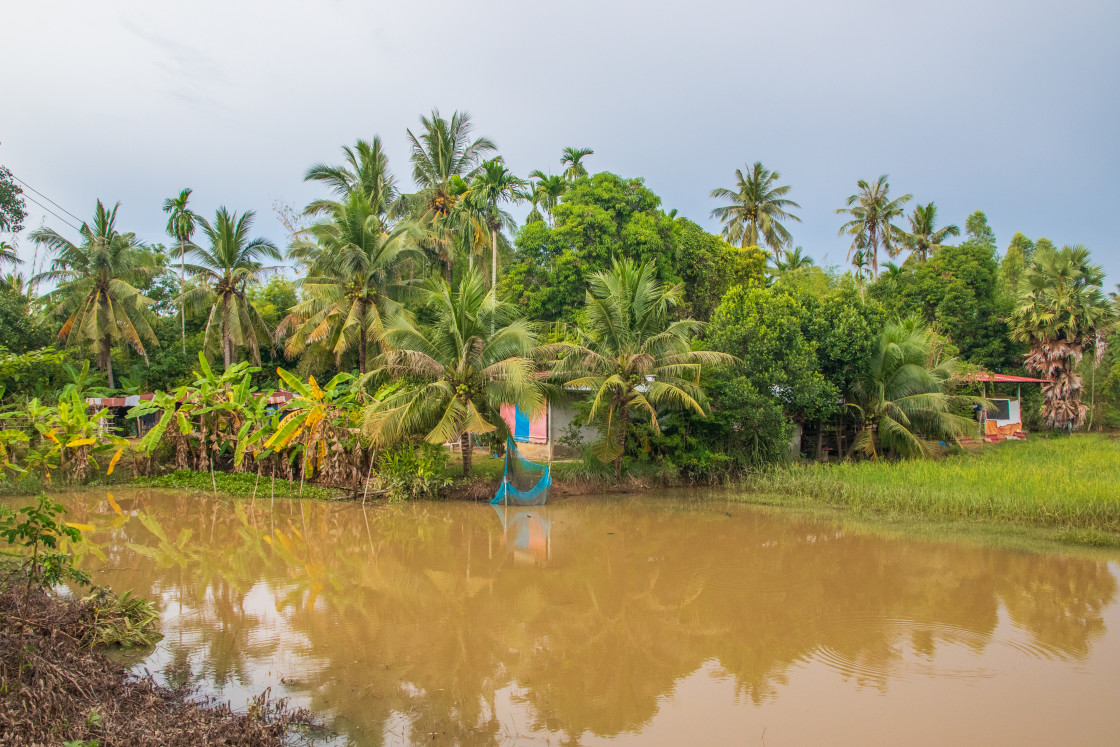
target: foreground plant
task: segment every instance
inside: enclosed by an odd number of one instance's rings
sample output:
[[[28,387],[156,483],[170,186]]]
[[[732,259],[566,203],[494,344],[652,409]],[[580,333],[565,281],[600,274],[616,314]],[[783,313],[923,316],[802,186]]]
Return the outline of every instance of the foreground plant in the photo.
[[[59,551],[59,540],[81,541],[81,526],[60,521],[58,517],[66,511],[61,504],[52,502],[47,496],[40,494],[36,503],[0,516],[0,538],[16,550],[0,550],[0,554],[16,559],[18,571],[26,576],[26,593],[36,586],[47,589],[69,580],[88,585],[88,575],[73,567],[73,557],[68,553]]]

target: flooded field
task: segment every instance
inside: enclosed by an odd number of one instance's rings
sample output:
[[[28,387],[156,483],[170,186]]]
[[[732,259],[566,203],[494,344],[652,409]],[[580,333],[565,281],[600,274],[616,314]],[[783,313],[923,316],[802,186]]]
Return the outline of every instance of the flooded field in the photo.
[[[1115,744],[1120,728],[1120,610],[1116,559],[1015,552],[942,542],[901,540],[845,529],[843,525],[714,501],[696,503],[677,496],[567,500],[550,507],[498,510],[484,504],[361,505],[281,500],[233,501],[166,492],[118,491],[66,496],[67,520],[91,524],[100,549],[80,558],[97,582],[150,597],[161,607],[164,641],[138,665],[155,671],[179,663],[236,706],[267,687],[315,710],[350,744],[542,742],[586,744],[633,741],[660,744]]]

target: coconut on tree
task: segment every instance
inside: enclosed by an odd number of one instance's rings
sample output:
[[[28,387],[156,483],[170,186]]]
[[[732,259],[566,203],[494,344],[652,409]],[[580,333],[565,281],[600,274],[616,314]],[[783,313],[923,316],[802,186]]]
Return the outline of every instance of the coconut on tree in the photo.
[[[1012,338],[1031,347],[1025,358],[1026,368],[1048,380],[1042,386],[1043,401],[1040,413],[1048,427],[1070,431],[1081,428],[1089,408],[1082,403],[1082,380],[1076,369],[1087,349],[1099,343],[1097,334],[1112,318],[1112,312],[1102,289],[1104,274],[1100,266],[1091,263],[1089,251],[1083,246],[1066,246],[1059,250],[1047,245],[1036,249],[1021,276],[1016,306],[1012,315]]]
[[[65,319],[58,335],[65,345],[88,343],[93,346],[98,367],[106,373],[110,390],[116,388],[111,357],[114,346],[128,346],[149,361],[145,344],[159,345],[152,326],[156,317],[149,307],[153,303],[132,284],[155,274],[154,255],[131,233],[122,233],[115,227],[120,202],[109,211],[98,199],[92,223],[83,223],[79,230],[80,242],[75,244],[51,228],[38,229],[30,234],[30,240],[56,253],[50,269],[30,279],[31,284],[47,281],[57,283],[55,289],[46,295],[45,300],[54,306],[54,312]]]
[[[456,249],[455,241],[461,227],[455,208],[470,183],[482,169],[480,165],[486,154],[496,150],[494,143],[485,137],[472,138],[473,127],[469,113],[455,111],[450,119],[444,118],[434,109],[429,117],[421,117],[422,130],[418,136],[408,129],[414,180],[419,190],[415,193],[403,196],[395,212],[409,214],[425,233],[422,243],[444,266],[445,279],[450,282],[452,265],[455,260]]]
[[[307,274],[299,283],[305,298],[295,305],[276,331],[277,337],[288,334],[284,353],[290,357],[305,355],[314,349],[330,356],[340,366],[344,356],[355,352],[359,372],[365,375],[370,354],[377,354],[376,346],[383,336],[385,317],[400,313],[400,262],[415,251],[409,247],[410,222],[402,221],[390,229],[383,222],[383,218],[363,190],[355,190],[342,202],[329,203],[330,218],[310,226],[310,238],[297,239],[288,255],[307,267]],[[319,359],[319,355],[312,353],[310,358]]]

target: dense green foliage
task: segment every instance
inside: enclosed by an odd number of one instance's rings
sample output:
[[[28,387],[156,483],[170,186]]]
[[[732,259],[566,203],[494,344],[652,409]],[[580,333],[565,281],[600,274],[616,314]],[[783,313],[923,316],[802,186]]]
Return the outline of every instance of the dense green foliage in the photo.
[[[712,191],[723,237],[666,208],[642,179],[587,170],[592,148],[565,148],[556,168],[516,175],[466,113],[433,111],[407,132],[411,186],[398,179],[379,135],[343,148],[341,164],[313,164],[303,178],[323,191],[300,214],[286,210],[287,248],[252,236],[252,214],[219,209],[211,222],[192,212],[190,188],[163,200],[169,247],[139,242],[101,202],[75,244],[48,227],[31,233],[50,269],[30,279],[12,273],[0,285],[0,359],[4,416],[27,420],[4,436],[5,470],[41,481],[60,470],[68,482],[90,479],[106,470],[95,454],[124,452],[112,440],[139,415],[159,416],[130,465],[138,473],[172,466],[204,472],[252,472],[362,489],[381,467],[409,476],[393,492],[428,495],[441,486],[412,474],[443,474],[422,450],[400,445],[418,437],[433,445],[501,442],[503,404],[537,413],[548,398],[568,399],[599,438],[570,444],[584,455],[581,471],[599,475],[604,464],[670,479],[710,480],[792,458],[898,458],[939,452],[970,430],[976,371],[1040,374],[1048,383],[1022,391],[1027,424],[1068,429],[1120,425],[1120,358],[1108,344],[1117,316],[1088,253],[1015,234],[1003,254],[982,210],[958,224],[939,215],[936,203],[893,192],[886,176],[860,182],[838,211],[851,268],[819,267],[792,239],[798,220],[792,187],[759,161],[736,172],[733,186]],[[156,396],[79,448],[45,435],[93,427],[98,417],[77,418],[82,396],[149,392]],[[281,387],[297,394],[282,417],[263,408],[264,396]],[[19,186],[0,173],[8,186],[5,226],[18,227]],[[512,215],[518,202],[532,208],[520,228]],[[462,468],[470,473],[472,449],[464,447]]]

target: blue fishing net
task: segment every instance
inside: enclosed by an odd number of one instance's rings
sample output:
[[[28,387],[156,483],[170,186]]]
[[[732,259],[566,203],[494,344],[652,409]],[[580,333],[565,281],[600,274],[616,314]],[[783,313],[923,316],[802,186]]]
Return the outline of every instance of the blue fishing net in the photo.
[[[532,462],[521,456],[513,440],[507,437],[504,471],[502,481],[491,504],[518,505],[525,506],[546,504],[551,478],[549,466]]]

